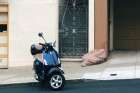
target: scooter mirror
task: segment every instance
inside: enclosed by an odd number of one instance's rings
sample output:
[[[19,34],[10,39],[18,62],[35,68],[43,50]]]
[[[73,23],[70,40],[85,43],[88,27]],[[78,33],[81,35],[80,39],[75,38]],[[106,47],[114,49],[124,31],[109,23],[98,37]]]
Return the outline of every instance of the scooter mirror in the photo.
[[[37,34],[39,35],[37,36],[42,37],[43,35],[43,33],[41,32]]]
[[[39,35],[38,36],[42,38],[45,42],[46,43],[47,43],[44,37],[43,38],[43,33],[41,32],[37,34]]]

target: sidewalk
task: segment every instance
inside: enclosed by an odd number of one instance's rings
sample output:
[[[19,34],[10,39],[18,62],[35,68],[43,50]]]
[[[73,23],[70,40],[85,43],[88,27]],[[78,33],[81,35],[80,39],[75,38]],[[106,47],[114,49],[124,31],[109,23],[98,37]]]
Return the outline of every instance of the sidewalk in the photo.
[[[140,78],[140,52],[135,51],[129,52],[122,52],[116,51],[118,52],[113,52],[110,56],[109,60],[107,62],[100,64],[86,67],[82,67],[80,66],[81,62],[62,62],[62,66],[65,72],[66,81],[67,80],[84,79],[104,80],[124,79],[133,79]],[[0,84],[4,84],[19,83],[36,82],[36,80],[34,78],[33,73],[32,66],[27,66],[29,67],[18,67],[6,69],[0,69]]]
[[[85,73],[83,76],[83,78],[90,79],[105,80],[123,79],[139,79],[140,77],[140,51],[114,51],[116,52],[112,52],[109,59],[105,64],[106,64],[104,68],[106,68],[100,72],[95,73],[94,71],[90,73],[89,71],[89,73]],[[94,77],[95,76],[97,77]]]

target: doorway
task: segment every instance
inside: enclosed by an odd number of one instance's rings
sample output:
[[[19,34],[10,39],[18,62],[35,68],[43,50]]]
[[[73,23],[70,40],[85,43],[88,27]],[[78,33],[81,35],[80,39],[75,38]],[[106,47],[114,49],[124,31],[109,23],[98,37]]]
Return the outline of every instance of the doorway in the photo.
[[[61,57],[66,58],[66,57],[71,58],[79,58],[83,55],[88,52],[88,0],[60,0],[59,5],[59,52]]]
[[[138,0],[114,0],[114,4],[113,2],[114,8],[114,23],[113,21],[114,26],[114,30],[113,39],[114,39],[113,44],[115,50],[139,50],[140,48],[140,13],[139,11],[140,7],[139,5],[140,1]]]

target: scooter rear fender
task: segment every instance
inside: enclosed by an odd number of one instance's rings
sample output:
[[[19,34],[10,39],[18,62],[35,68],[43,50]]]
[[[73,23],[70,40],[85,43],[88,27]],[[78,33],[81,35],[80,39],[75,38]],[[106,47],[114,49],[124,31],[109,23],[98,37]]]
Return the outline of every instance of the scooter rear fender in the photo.
[[[57,67],[53,67],[55,68],[52,68],[49,70],[47,75],[49,76],[50,75],[54,73],[57,73],[64,74],[64,71]]]

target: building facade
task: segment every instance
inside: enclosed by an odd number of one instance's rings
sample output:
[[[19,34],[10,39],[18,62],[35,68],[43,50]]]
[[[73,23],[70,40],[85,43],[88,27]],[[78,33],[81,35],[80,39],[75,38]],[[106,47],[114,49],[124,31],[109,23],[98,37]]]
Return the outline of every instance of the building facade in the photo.
[[[38,32],[44,32],[46,37],[47,41],[56,41],[56,48],[59,52],[62,58],[79,58],[86,53],[92,50],[96,49],[107,48],[109,52],[109,50],[139,50],[140,48],[139,40],[140,35],[139,26],[139,5],[139,0],[98,0],[0,0],[0,19],[1,23],[0,28],[2,29],[0,33],[0,54],[0,67],[8,67],[15,66],[32,65],[33,58],[30,53],[30,48],[31,44],[39,42],[44,42],[37,36]]]

